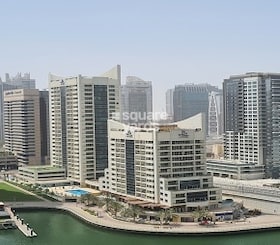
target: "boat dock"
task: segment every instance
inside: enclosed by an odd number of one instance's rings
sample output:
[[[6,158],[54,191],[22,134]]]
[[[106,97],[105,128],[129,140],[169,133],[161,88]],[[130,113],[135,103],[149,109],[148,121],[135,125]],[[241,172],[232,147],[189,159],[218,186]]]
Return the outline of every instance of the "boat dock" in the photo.
[[[5,207],[5,209],[10,216],[12,220],[13,220],[15,224],[22,233],[27,237],[36,237],[37,235],[34,231],[28,224],[23,222],[23,219],[21,219],[13,212],[12,212],[11,208],[7,207]]]

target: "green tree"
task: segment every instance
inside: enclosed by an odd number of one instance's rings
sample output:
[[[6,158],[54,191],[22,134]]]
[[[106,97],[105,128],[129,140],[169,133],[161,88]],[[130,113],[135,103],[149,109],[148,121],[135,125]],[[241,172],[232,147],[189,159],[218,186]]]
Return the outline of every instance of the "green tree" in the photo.
[[[207,219],[212,218],[211,214],[210,213],[207,209],[203,208],[202,208],[199,206],[195,211],[194,210],[192,215],[194,218],[195,219],[199,221],[203,219]]]
[[[113,214],[113,215],[117,216],[117,213],[121,211],[123,209],[123,205],[120,203],[116,201],[112,200],[110,203],[110,209]]]
[[[97,196],[97,200],[96,205],[100,208],[104,206],[105,205],[105,201],[102,199],[98,197]]]
[[[90,202],[90,205],[97,205],[99,200],[99,199],[96,195],[92,194],[91,193],[89,198]]]
[[[109,211],[110,203],[114,200],[109,196],[108,192],[104,199],[106,207],[106,211]]]
[[[89,193],[82,195],[85,205],[88,206],[90,203],[91,198],[91,194]]]
[[[164,210],[160,210],[157,214],[158,219],[159,217],[160,223],[162,225],[164,221],[164,217],[165,215]]]
[[[167,223],[172,219],[173,211],[171,208],[164,208],[166,209],[161,209],[157,214],[158,219],[159,217],[160,223],[161,225],[165,223],[165,224]]]
[[[124,216],[131,217],[132,217],[134,222],[135,222],[136,218],[140,215],[144,213],[143,209],[138,206],[134,205],[131,206],[125,210],[124,215]]]
[[[99,198],[93,194],[91,193],[86,193],[88,194],[84,194],[80,196],[80,201],[81,203],[85,203],[86,206],[93,205],[97,205],[99,200]]]
[[[79,198],[80,203],[85,203],[86,201],[86,196],[85,195],[81,195]]]
[[[167,223],[172,220],[173,213],[173,209],[171,208],[165,208],[164,211],[164,217],[165,223]]]

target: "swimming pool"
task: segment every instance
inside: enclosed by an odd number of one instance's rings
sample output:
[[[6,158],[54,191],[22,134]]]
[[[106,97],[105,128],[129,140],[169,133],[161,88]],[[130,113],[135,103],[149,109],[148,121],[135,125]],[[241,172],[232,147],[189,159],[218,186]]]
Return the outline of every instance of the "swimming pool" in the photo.
[[[65,191],[75,196],[80,196],[86,194],[90,193],[89,192],[84,190],[78,189],[75,189],[71,190]]]

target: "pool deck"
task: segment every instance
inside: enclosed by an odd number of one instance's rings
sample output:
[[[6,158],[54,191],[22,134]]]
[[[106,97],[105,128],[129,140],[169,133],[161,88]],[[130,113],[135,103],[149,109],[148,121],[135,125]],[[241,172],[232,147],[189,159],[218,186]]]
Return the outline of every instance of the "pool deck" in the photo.
[[[57,209],[66,211],[88,223],[99,227],[116,230],[139,233],[159,234],[166,235],[210,235],[230,233],[235,233],[256,232],[260,230],[271,230],[280,229],[280,216],[276,215],[262,215],[257,217],[247,218],[246,221],[240,222],[216,222],[216,224],[212,226],[202,226],[195,223],[173,223],[169,225],[147,224],[138,224],[131,222],[117,220],[108,215],[103,209],[95,207],[92,209],[98,212],[98,217],[91,214],[84,210],[84,206],[80,204],[72,203],[46,202],[28,202],[17,203],[5,203],[14,209]]]
[[[67,191],[76,190],[80,190],[85,191],[92,194],[99,194],[100,192],[93,189],[87,188],[82,188],[78,186],[65,186],[63,187],[53,187],[49,188],[50,193],[51,192],[53,192],[57,195],[60,196],[77,196],[74,194],[72,194]]]
[[[90,194],[90,193],[84,190],[76,189],[72,189],[74,190],[67,190],[66,192],[71,194],[75,196],[80,196],[86,194]]]

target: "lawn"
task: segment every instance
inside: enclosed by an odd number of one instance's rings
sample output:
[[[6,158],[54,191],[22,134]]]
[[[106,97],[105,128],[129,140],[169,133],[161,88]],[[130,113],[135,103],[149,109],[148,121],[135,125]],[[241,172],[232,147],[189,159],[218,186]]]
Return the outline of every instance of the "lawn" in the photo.
[[[0,201],[4,202],[23,201],[37,201],[41,200],[32,195],[30,195],[26,193],[15,187],[13,187],[5,183],[1,182],[0,183]]]

